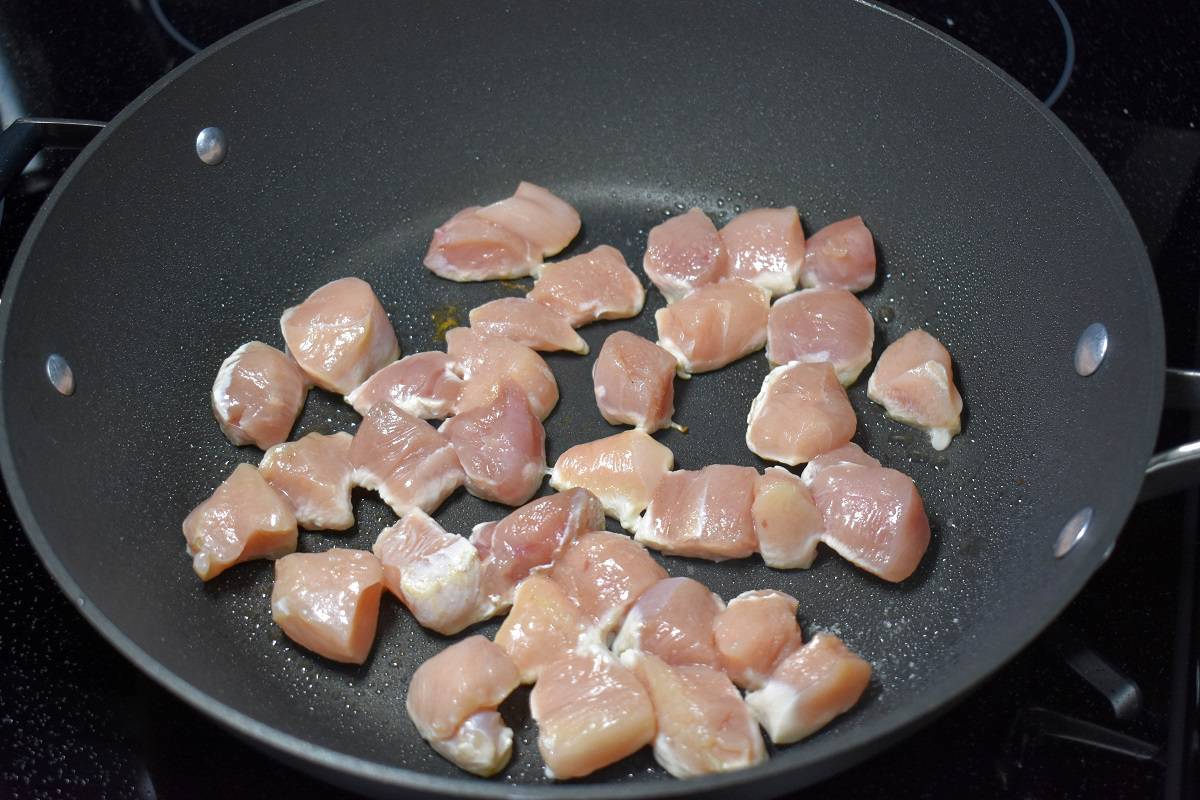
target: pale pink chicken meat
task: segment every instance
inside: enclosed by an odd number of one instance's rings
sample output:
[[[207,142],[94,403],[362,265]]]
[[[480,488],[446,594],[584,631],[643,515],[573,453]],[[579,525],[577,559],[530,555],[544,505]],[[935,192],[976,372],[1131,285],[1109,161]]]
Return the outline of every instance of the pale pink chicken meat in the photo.
[[[581,535],[566,549],[551,569],[549,575],[580,608],[590,628],[594,630],[600,643],[606,643],[609,634],[619,623],[627,611],[648,588],[669,576],[643,547],[622,534],[599,531]]]
[[[335,548],[319,553],[294,553],[277,560],[271,599],[272,618],[288,637],[305,648],[332,660],[360,665],[365,662],[375,639],[382,588],[382,569],[377,557],[366,551]]]
[[[532,574],[548,570],[567,546],[583,533],[604,529],[604,510],[598,499],[585,489],[575,488],[533,500],[500,520],[477,525],[469,538],[482,560],[481,591],[485,602],[498,613],[512,604],[514,588]]]
[[[527,298],[559,312],[575,328],[600,320],[631,318],[640,313],[645,302],[645,290],[638,278],[628,266],[623,255],[614,247],[602,244],[591,251],[560,261],[542,265],[538,271],[534,285]]]
[[[801,474],[802,481],[811,488],[813,482],[820,471],[828,467],[844,464],[856,464],[861,466],[876,467],[882,466],[878,460],[864,452],[860,446],[852,442],[841,447],[822,454],[810,460]]]
[[[634,530],[638,523],[638,516],[645,508],[659,482],[673,468],[674,456],[669,449],[642,431],[633,430],[574,446],[560,455],[553,468],[549,484],[558,491],[579,487],[587,489],[600,500],[607,515],[617,519],[626,530]]]
[[[541,256],[551,256],[561,251],[575,238],[581,227],[581,219],[575,208],[545,188],[522,180],[512,196],[479,209],[477,215],[499,225],[529,241]]]
[[[281,329],[290,354],[300,367],[317,386],[342,395],[349,394],[373,374],[399,357],[400,350],[396,335],[386,313],[369,284],[359,278],[347,277],[329,283],[319,288],[300,304],[286,310],[281,317]]]
[[[747,690],[761,689],[777,664],[786,656],[803,645],[803,635],[797,620],[798,601],[788,594],[773,590],[756,590],[742,593],[731,600],[713,623],[714,640],[721,667],[736,685]]]
[[[806,462],[819,455],[847,444],[857,429],[857,419],[844,388],[838,379],[832,365],[827,362],[793,362],[773,369],[765,378],[760,392],[753,402],[747,420],[746,442],[749,449],[762,458],[794,466]]]
[[[506,382],[490,405],[474,407],[445,421],[438,431],[452,443],[465,475],[465,486],[468,492],[482,499],[512,506],[520,505],[530,499],[540,487],[546,472],[545,433],[541,422],[530,408],[526,395],[515,383]]]
[[[530,713],[538,725],[538,744],[547,777],[562,780],[584,776],[626,757],[652,742],[656,731],[654,708],[646,691],[635,676],[607,652],[566,656],[545,666],[530,695]]]
[[[451,635],[484,618],[487,610],[481,602],[481,562],[478,553],[466,538],[447,532],[433,518],[415,509],[379,534],[372,549],[382,565],[384,583],[390,592],[405,605],[421,625],[444,635]]]
[[[412,675],[405,701],[407,713],[420,734],[440,755],[464,770],[485,777],[495,774],[507,764],[511,756],[513,734],[496,709],[519,684],[517,668],[499,646],[483,637],[475,635],[455,643],[425,661]]]
[[[671,666],[695,664],[718,668],[720,664],[713,633],[714,620],[724,607],[722,600],[701,583],[685,576],[663,579],[647,589],[630,608],[612,644],[612,651],[619,656],[627,651],[639,651],[652,654]]]
[[[428,423],[403,412],[387,401],[376,404],[361,422],[350,447],[349,457],[354,470],[352,479],[356,485],[376,491],[395,513],[401,516],[416,508],[430,514],[465,481],[465,476],[451,443]]]
[[[453,360],[444,352],[430,351],[413,354],[392,363],[375,373],[356,389],[348,394],[345,399],[360,415],[366,416],[376,403],[386,401],[408,414],[421,419],[440,419],[450,416],[461,391],[462,379]]]
[[[483,334],[509,339],[538,351],[569,351],[583,355],[588,353],[588,345],[574,330],[566,317],[549,307],[526,298],[508,297],[490,301],[469,311],[469,321],[471,329]]]
[[[769,467],[756,480],[753,504],[751,510],[759,552],[767,566],[780,569],[808,568],[815,558],[818,544],[825,529],[823,518],[801,478],[781,467]]]
[[[788,744],[808,737],[851,708],[858,702],[870,681],[871,667],[867,662],[849,650],[839,638],[829,633],[819,633],[810,642],[786,656],[775,668],[763,687],[746,695],[745,701],[775,744]]]
[[[899,582],[910,576],[918,566],[930,542],[930,526],[921,496],[911,478],[896,470],[846,462],[823,467],[810,473],[812,498],[823,515],[825,530],[822,541],[855,565],[891,582]]]
[[[728,276],[749,280],[777,297],[795,290],[805,258],[805,239],[797,208],[790,206],[783,208],[758,208],[741,213],[723,227],[719,232],[729,260]]]
[[[469,328],[454,328],[446,333],[447,352],[457,365],[464,382],[458,399],[454,407],[454,413],[459,414],[479,406],[488,406],[493,403],[506,383],[513,382],[525,392],[530,407],[539,420],[545,420],[559,400],[559,391],[553,374],[544,360],[533,350],[521,344],[503,338],[480,334]]]
[[[769,307],[769,294],[755,285],[740,279],[729,279],[713,285],[701,287],[669,306],[658,310],[655,314],[659,346],[676,356],[681,377],[716,370],[762,348],[766,342]]]
[[[286,440],[304,405],[309,386],[307,377],[287,354],[258,341],[251,341],[236,349],[221,365],[211,393],[211,407],[222,432],[230,442],[238,446],[253,444],[264,450]]]
[[[520,583],[517,587],[511,610],[495,635],[495,643],[505,650],[520,672],[521,682],[527,684],[535,683],[544,667],[574,653],[586,626],[586,621],[581,611],[560,586],[547,576],[535,574]]]
[[[636,530],[635,541],[667,554],[703,558],[717,561],[751,556],[758,548],[751,511],[758,474],[753,468],[727,465],[710,465],[698,471],[679,470],[670,473],[660,481]]]
[[[701,665],[670,666],[652,654],[629,650],[621,659],[647,690],[655,712],[656,728],[653,751],[656,762],[674,777],[684,778],[743,769],[762,762],[768,757],[759,726],[739,692],[726,675],[717,669]]]
[[[292,511],[285,499],[269,485],[254,466],[240,463],[211,496],[193,509],[184,520],[182,528],[194,571],[204,581],[210,580],[235,564],[256,559],[274,559],[295,551],[297,542],[297,523]]]
[[[728,276],[729,260],[721,236],[709,217],[701,209],[693,208],[687,213],[669,218],[649,231],[643,265],[647,276],[671,303],[681,298],[698,287],[719,281]]]
[[[346,530],[354,525],[351,497],[353,469],[349,459],[349,452],[353,437],[344,431],[329,435],[310,433],[296,441],[277,445],[268,449],[259,465],[260,474],[288,503],[301,527],[311,530]]]
[[[631,425],[647,433],[673,426],[674,402],[674,385],[676,361],[673,355],[649,341],[628,331],[617,331],[606,339],[593,366],[592,375],[597,406],[605,420],[614,425]]]
[[[768,324],[767,359],[774,366],[796,361],[809,362],[827,361],[832,364],[840,382],[847,386],[853,384],[865,366],[870,363],[874,338],[874,323],[870,313],[857,297],[844,289],[804,289],[782,298],[771,307]]]
[[[536,245],[515,232],[481,216],[479,207],[467,207],[436,228],[423,262],[424,266],[439,277],[458,282],[469,282],[520,278],[529,276],[541,261],[541,255]]]
[[[934,450],[942,450],[949,446],[951,439],[961,431],[962,399],[955,384],[950,354],[938,340],[924,330],[918,329],[906,334],[884,350],[868,382],[868,397],[883,406],[889,417],[909,425],[926,430]]]
[[[854,292],[862,291],[870,286],[876,279],[876,256],[873,236],[858,215],[826,226],[810,237],[807,243],[804,264],[800,277],[802,285],[808,288],[839,288]]]

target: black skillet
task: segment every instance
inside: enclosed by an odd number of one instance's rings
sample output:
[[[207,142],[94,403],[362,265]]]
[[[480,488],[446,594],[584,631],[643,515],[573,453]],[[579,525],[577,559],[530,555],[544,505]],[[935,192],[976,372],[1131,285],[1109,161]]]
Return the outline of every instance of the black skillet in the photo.
[[[181,697],[282,758],[339,783],[378,793],[600,797],[781,793],[847,768],[938,713],[1020,650],[1059,613],[1108,554],[1141,486],[1163,399],[1163,338],[1158,300],[1144,249],[1118,196],[1081,144],[1028,93],[984,59],[901,14],[865,3],[464,3],[334,0],[299,5],[231,36],[158,82],[98,135],[55,190],[25,239],[2,296],[1,461],[12,500],[43,561],[84,615],[129,659]],[[324,282],[351,273],[371,281],[382,298],[407,353],[441,346],[437,323],[520,286],[441,282],[419,265],[433,227],[462,206],[506,197],[522,178],[549,186],[580,209],[585,229],[569,253],[613,243],[638,266],[649,227],[696,204],[721,223],[748,206],[796,204],[810,231],[849,214],[862,213],[879,242],[880,280],[862,296],[877,318],[879,348],[918,325],[936,333],[954,354],[967,409],[963,434],[942,454],[866,401],[863,381],[851,391],[865,449],[916,478],[934,525],[933,543],[916,575],[897,587],[868,576],[826,550],[810,571],[772,572],[756,559],[722,564],[664,558],[671,574],[695,576],[727,598],[749,588],[778,587],[799,596],[805,631],[833,629],[875,666],[875,679],[860,706],[809,741],[784,749],[757,769],[687,783],[668,779],[645,752],[570,786],[544,785],[524,693],[502,709],[518,731],[512,766],[491,782],[467,777],[431,752],[404,716],[402,698],[413,668],[448,642],[423,631],[393,602],[386,603],[373,656],[361,669],[334,665],[290,645],[269,620],[270,564],[246,564],[202,586],[185,558],[179,522],[238,463],[260,455],[226,443],[208,411],[208,389],[222,357],[252,337],[280,345],[278,314]],[[684,469],[723,461],[762,466],[743,445],[744,417],[767,367],[761,354],[679,386],[677,419],[692,432],[661,434]],[[550,356],[563,397],[547,424],[551,460],[567,446],[613,433],[593,406],[589,358]],[[356,499],[359,526],[347,534],[303,534],[301,549],[368,545],[392,516],[373,496]],[[358,417],[335,397],[314,392],[296,431],[352,429]],[[1089,378],[1072,366],[1079,334],[1098,321],[1108,329],[1107,357]],[[454,532],[505,512],[459,493],[438,516]],[[655,291],[639,319],[584,328],[594,353],[609,333],[624,327],[652,337],[652,312],[662,301]],[[227,152],[216,166],[197,158],[196,133],[212,125],[223,130]],[[74,372],[74,394],[60,395],[45,374],[49,355],[60,354]],[[1059,536],[1090,520],[1068,553]]]

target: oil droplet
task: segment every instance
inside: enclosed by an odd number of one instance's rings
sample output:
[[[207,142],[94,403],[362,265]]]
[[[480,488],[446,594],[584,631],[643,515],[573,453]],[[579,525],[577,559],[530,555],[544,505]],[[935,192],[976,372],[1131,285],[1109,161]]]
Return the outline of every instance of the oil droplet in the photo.
[[[876,313],[879,320],[885,324],[892,322],[895,316],[895,309],[888,305],[884,305],[879,307]]]
[[[460,325],[459,317],[460,309],[454,305],[444,305],[434,309],[430,315],[434,325],[434,339],[443,342],[447,331]]]
[[[510,290],[524,294],[531,290],[532,286],[528,285],[516,280],[498,280],[499,285]]]

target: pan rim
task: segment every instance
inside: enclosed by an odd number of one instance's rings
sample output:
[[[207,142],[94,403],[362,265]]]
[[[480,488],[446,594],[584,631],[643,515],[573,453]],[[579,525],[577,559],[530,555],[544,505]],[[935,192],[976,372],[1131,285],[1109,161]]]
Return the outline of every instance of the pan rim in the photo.
[[[978,673],[955,672],[915,698],[904,713],[891,715],[845,734],[836,748],[824,747],[819,737],[802,748],[791,749],[752,769],[684,781],[660,781],[653,783],[524,785],[470,778],[432,775],[404,767],[387,765],[309,742],[267,724],[222,702],[172,672],[127,636],[86,596],[60,560],[36,519],[16,466],[6,421],[4,370],[0,368],[0,467],[14,508],[26,534],[50,574],[91,625],[126,658],[159,685],[241,737],[305,769],[318,769],[354,784],[473,798],[546,797],[598,798],[615,796],[674,797],[709,794],[743,784],[781,781],[785,775],[803,775],[791,788],[809,785],[863,761],[939,715],[1008,662],[1051,623],[1073,599],[1106,556],[1097,549],[1062,577],[1071,589],[1057,597],[1049,615],[1017,619],[1004,635],[981,643],[980,651],[998,656],[981,660],[994,664]],[[1060,119],[1012,77],[975,51],[919,20],[873,0],[849,1],[904,23],[972,61],[1033,107],[1079,158],[1110,205],[1122,232],[1139,252],[1137,277],[1148,289],[1147,313],[1153,350],[1145,360],[1157,370],[1149,390],[1152,407],[1161,407],[1165,348],[1160,301],[1150,262],[1132,217],[1099,164]],[[236,42],[288,16],[304,12],[326,0],[304,0],[237,30],[161,77],[121,111],[72,163],[41,207],[14,259],[0,302],[0,360],[7,344],[12,305],[32,249],[57,203],[93,154],[120,125],[192,68]],[[1106,534],[1113,542],[1134,504],[1139,483],[1128,482]],[[1158,417],[1141,420],[1143,449],[1130,464],[1144,464],[1153,450]]]

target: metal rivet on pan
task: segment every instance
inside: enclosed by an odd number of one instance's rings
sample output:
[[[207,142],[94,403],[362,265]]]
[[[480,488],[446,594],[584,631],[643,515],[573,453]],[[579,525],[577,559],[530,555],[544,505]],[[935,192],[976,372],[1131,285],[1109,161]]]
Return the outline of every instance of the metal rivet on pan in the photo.
[[[1057,539],[1054,550],[1055,556],[1061,558],[1071,551],[1085,536],[1093,516],[1093,507],[1085,507],[1070,518],[1063,527]]]
[[[74,392],[75,384],[72,369],[64,357],[58,354],[52,354],[47,358],[45,368],[47,376],[50,382],[59,393],[65,396],[69,396]]]
[[[196,151],[199,158],[205,163],[211,165],[220,164],[225,158],[227,151],[227,142],[224,132],[219,128],[214,126],[205,128],[199,132],[196,138]]]
[[[1077,343],[1074,356],[1074,367],[1077,373],[1082,376],[1090,376],[1098,369],[1106,356],[1108,345],[1108,333],[1106,327],[1101,323],[1096,322],[1090,325],[1082,332]]]

